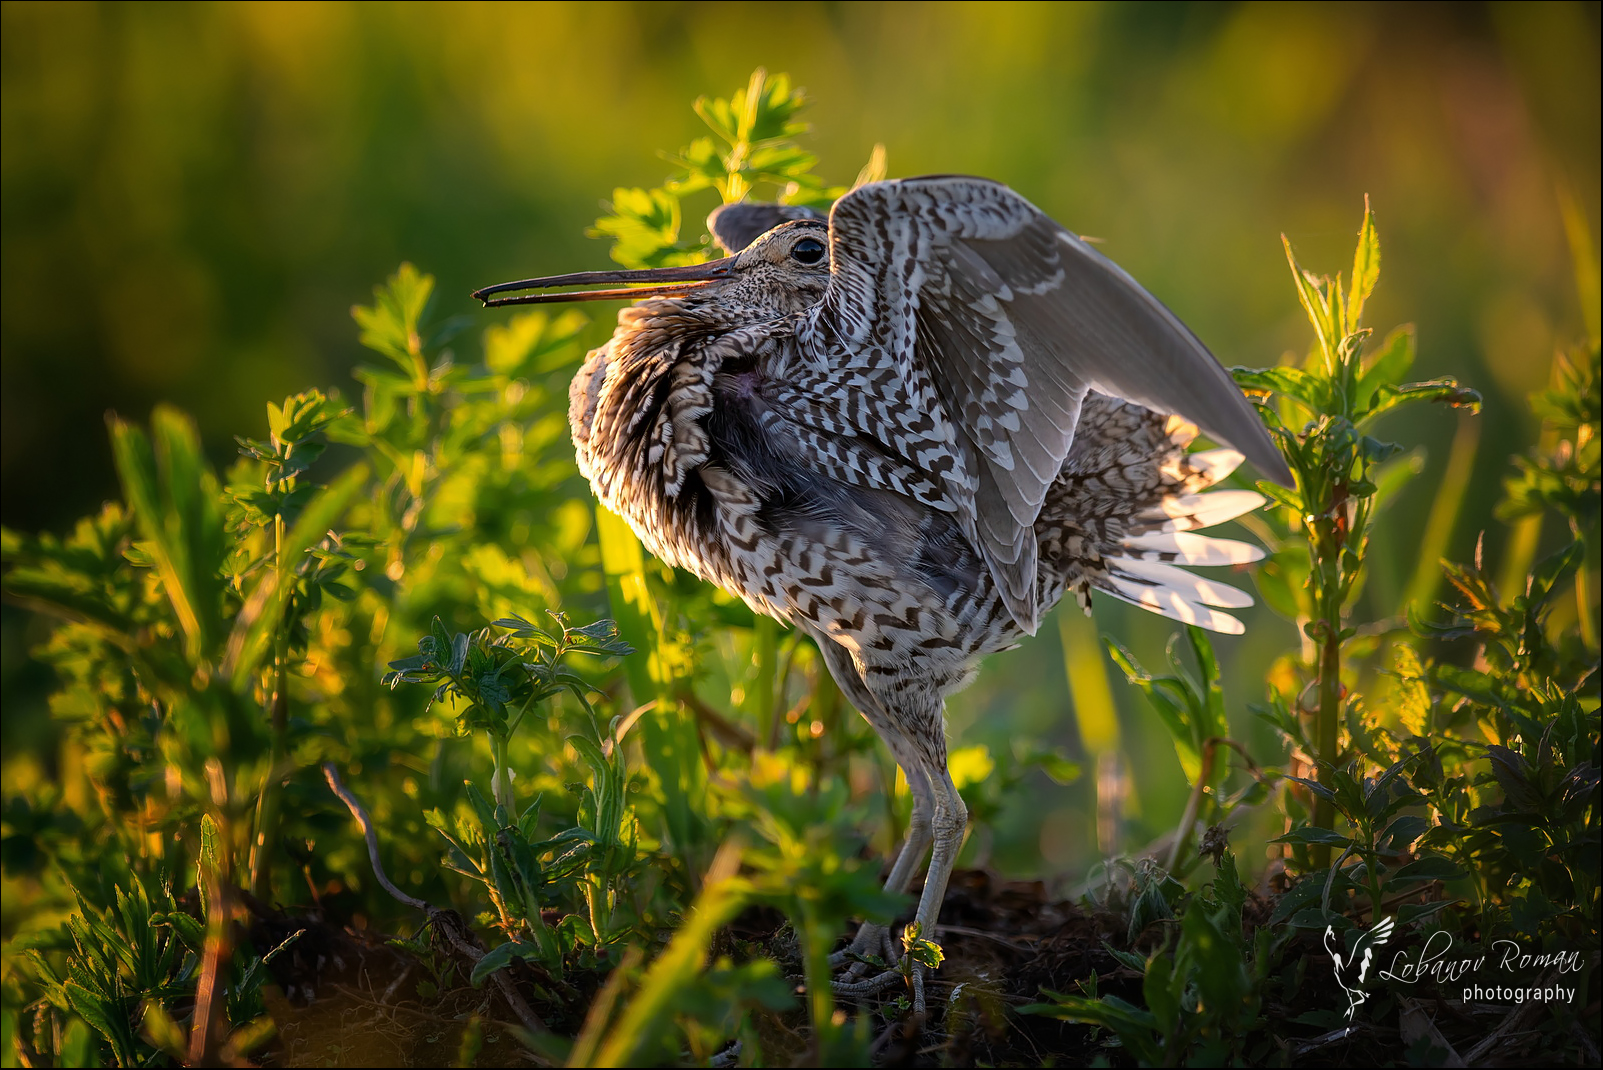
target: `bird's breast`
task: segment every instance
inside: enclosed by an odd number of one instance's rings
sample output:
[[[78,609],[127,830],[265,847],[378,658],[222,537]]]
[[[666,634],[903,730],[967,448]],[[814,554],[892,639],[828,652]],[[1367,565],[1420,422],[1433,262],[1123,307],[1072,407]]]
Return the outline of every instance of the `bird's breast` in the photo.
[[[910,636],[939,643],[985,590],[978,560],[951,516],[863,475],[885,459],[872,444],[846,432],[824,441],[783,407],[784,370],[793,359],[788,335],[736,330],[699,338],[620,329],[610,342],[590,354],[572,386],[570,417],[579,466],[603,504],[626,520],[653,554],[743,597],[753,608],[785,620],[804,620],[844,641],[889,644]]]
[[[751,330],[714,331],[666,301],[650,315],[640,315],[641,305],[626,311],[612,340],[590,353],[570,389],[570,422],[578,464],[602,503],[627,521],[654,555],[753,600],[754,593],[745,561],[758,548],[764,487],[752,485],[750,459],[759,453],[766,336]]]

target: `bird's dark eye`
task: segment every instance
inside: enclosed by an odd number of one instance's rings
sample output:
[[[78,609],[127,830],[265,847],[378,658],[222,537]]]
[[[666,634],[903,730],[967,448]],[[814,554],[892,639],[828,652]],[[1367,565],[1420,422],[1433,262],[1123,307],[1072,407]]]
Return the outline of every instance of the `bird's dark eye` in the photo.
[[[797,242],[791,252],[792,257],[803,264],[816,264],[823,258],[827,250],[823,243],[815,239],[807,238]]]

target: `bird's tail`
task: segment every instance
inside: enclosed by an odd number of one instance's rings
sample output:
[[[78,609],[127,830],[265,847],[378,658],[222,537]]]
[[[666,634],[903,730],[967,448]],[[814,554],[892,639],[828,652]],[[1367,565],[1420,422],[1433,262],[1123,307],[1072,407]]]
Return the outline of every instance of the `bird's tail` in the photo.
[[[1249,490],[1207,490],[1230,474],[1242,461],[1242,454],[1230,449],[1186,452],[1198,429],[1178,416],[1164,416],[1130,403],[1093,393],[1087,396],[1069,456],[1046,501],[1037,526],[1045,594],[1053,600],[1071,590],[1089,612],[1092,588],[1175,620],[1234,635],[1244,630],[1240,621],[1214,607],[1241,608],[1252,605],[1252,596],[1234,587],[1186,571],[1182,566],[1238,566],[1261,559],[1264,551],[1249,543],[1194,534],[1198,530],[1228,521],[1264,504],[1264,496]]]

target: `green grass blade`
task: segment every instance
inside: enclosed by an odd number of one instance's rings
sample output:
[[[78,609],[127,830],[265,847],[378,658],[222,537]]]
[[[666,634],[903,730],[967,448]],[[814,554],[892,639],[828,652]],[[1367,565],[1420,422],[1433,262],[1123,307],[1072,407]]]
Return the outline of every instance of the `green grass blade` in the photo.
[[[637,1065],[648,1046],[662,1037],[677,994],[693,986],[707,961],[708,948],[715,933],[745,906],[752,890],[748,881],[737,876],[741,851],[738,843],[728,840],[719,851],[686,920],[667,947],[646,972],[641,988],[623,1011],[596,1050],[581,1037],[569,1066],[619,1067]],[[594,1033],[587,1022],[586,1033]]]
[[[1449,455],[1421,539],[1415,572],[1406,589],[1401,608],[1406,613],[1411,605],[1422,608],[1434,596],[1443,576],[1441,560],[1446,555],[1453,531],[1462,508],[1478,450],[1481,421],[1467,414],[1459,416],[1459,424],[1450,448]]]
[[[690,653],[681,649],[679,640],[669,634],[671,614],[648,585],[644,548],[623,520],[598,504],[596,511],[602,562],[613,614],[625,639],[637,643],[643,656],[624,658],[625,671],[637,703],[655,699],[657,706],[642,718],[640,732],[647,765],[660,779],[664,819],[668,838],[683,851],[702,845],[704,828],[701,805],[705,793],[706,775],[700,759],[699,737],[693,716],[674,696],[681,667],[690,664]]]

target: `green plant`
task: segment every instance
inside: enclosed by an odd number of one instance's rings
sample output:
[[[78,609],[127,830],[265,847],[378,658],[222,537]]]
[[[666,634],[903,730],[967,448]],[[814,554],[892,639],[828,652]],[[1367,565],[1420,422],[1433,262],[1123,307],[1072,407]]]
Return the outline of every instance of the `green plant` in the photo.
[[[1233,854],[1225,850],[1215,862],[1213,883],[1189,903],[1163,946],[1149,956],[1108,948],[1118,965],[1140,977],[1144,1008],[1112,994],[1099,994],[1099,979],[1095,973],[1084,983],[1085,995],[1045,992],[1052,1001],[1022,1008],[1026,1012],[1090,1023],[1109,1032],[1141,1065],[1235,1065],[1262,1062],[1272,1049],[1263,1014],[1266,984],[1285,940],[1266,927],[1250,934],[1243,925],[1242,912],[1249,894],[1239,878]]]
[[[1364,307],[1379,279],[1381,246],[1367,203],[1354,260],[1350,289],[1344,291],[1341,277],[1319,277],[1301,268],[1287,241],[1286,251],[1301,303],[1315,330],[1315,343],[1303,366],[1236,372],[1239,383],[1266,396],[1258,407],[1297,478],[1295,488],[1258,485],[1283,512],[1284,535],[1272,541],[1272,556],[1260,572],[1260,588],[1269,602],[1295,618],[1314,647],[1312,670],[1316,694],[1310,735],[1283,705],[1277,706],[1278,724],[1323,769],[1339,764],[1339,736],[1343,718],[1343,646],[1359,632],[1346,615],[1363,579],[1372,519],[1408,477],[1408,471],[1393,460],[1402,448],[1368,433],[1380,418],[1400,407],[1429,401],[1478,410],[1480,396],[1447,378],[1427,382],[1405,383],[1416,352],[1412,328],[1395,329],[1368,357],[1363,351],[1371,332],[1361,325]],[[1313,825],[1328,828],[1334,819],[1332,798],[1320,794],[1314,804]],[[1321,866],[1329,861],[1329,844],[1316,844],[1312,856]]]
[[[432,319],[433,279],[405,264],[352,314],[374,361],[358,369],[359,397],[311,390],[278,402],[223,476],[211,469],[189,418],[164,405],[145,428],[110,423],[123,497],[61,537],[3,531],[5,597],[48,617],[33,656],[57,677],[50,710],[63,735],[58,781],[8,786],[1,814],[8,917],[26,935],[6,945],[2,1025],[8,1051],[38,1066],[285,1059],[325,1040],[295,1007],[271,999],[275,983],[352,995],[343,1019],[381,1022],[386,1040],[418,1032],[416,1059],[498,1060],[515,1044],[548,1063],[859,1063],[938,1046],[952,1063],[1024,1061],[959,1047],[1029,1033],[1001,990],[976,983],[972,940],[1007,949],[997,986],[1020,982],[1015,966],[1087,920],[1071,906],[1041,902],[978,935],[964,923],[904,935],[903,974],[882,992],[836,997],[829,952],[852,918],[889,923],[907,903],[884,893],[872,862],[907,818],[893,767],[832,683],[812,645],[717,591],[651,561],[621,520],[592,508],[573,465],[564,416],[568,383],[592,330],[580,315],[520,314],[462,346],[463,319]],[[1379,263],[1372,219],[1365,218],[1353,287],[1296,275],[1319,340],[1305,365],[1247,374],[1300,479],[1256,529],[1272,549],[1259,589],[1308,639],[1276,666],[1264,715],[1286,740],[1287,760],[1250,760],[1212,645],[1200,631],[1172,644],[1169,670],[1150,674],[1121,646],[1108,649],[1169,730],[1192,794],[1166,858],[1113,861],[1132,886],[1099,903],[1082,988],[1034,1009],[1088,1026],[1038,1057],[1078,1058],[1097,1043],[1147,1063],[1264,1061],[1332,1017],[1298,947],[1308,931],[1388,917],[1597,949],[1598,737],[1596,607],[1597,345],[1569,354],[1539,405],[1548,430],[1511,482],[1506,516],[1560,515],[1570,540],[1503,592],[1480,562],[1448,567],[1454,605],[1354,621],[1382,509],[1419,465],[1372,434],[1381,414],[1412,400],[1474,401],[1450,382],[1405,385],[1413,337],[1399,331],[1368,355],[1358,319]],[[658,189],[619,191],[597,228],[628,266],[692,261],[711,252],[681,213],[752,192],[822,207],[838,194],[799,145],[801,92],[761,72],[729,99],[697,102],[711,133],[669,158],[675,173]],[[1079,770],[1055,750],[1021,739],[953,750],[951,768],[982,837],[1042,772],[1067,783]],[[1220,825],[1266,814],[1286,851],[1260,891]],[[342,954],[382,946],[398,979],[381,985],[326,975],[314,947],[343,937]],[[944,957],[922,1035],[906,1014],[910,964]],[[859,181],[884,174],[877,150]]]
[[[1248,784],[1226,797],[1221,793],[1230,772],[1226,752],[1233,749],[1245,757],[1244,747],[1230,738],[1218,663],[1206,631],[1189,625],[1185,633],[1200,675],[1189,672],[1175,652],[1179,635],[1170,638],[1168,657],[1175,672],[1155,677],[1142,668],[1131,653],[1110,638],[1103,639],[1111,658],[1159,716],[1174,743],[1183,773],[1192,784],[1192,791],[1165,867],[1170,873],[1183,878],[1200,856],[1189,851],[1197,825],[1215,826],[1225,822],[1238,807],[1255,805],[1265,799],[1272,778],[1259,772],[1249,758],[1246,763],[1253,775]]]
[[[1111,640],[1108,650],[1166,725],[1194,790],[1165,871],[1139,871],[1128,908],[1130,945],[1158,924],[1164,941],[1155,955],[1108,948],[1117,963],[1141,977],[1141,1004],[1099,989],[1095,975],[1080,994],[1055,994],[1031,1011],[1098,1026],[1144,1066],[1263,1060],[1291,1025],[1341,1025],[1342,1016],[1317,1008],[1283,1024],[1262,1016],[1263,1000],[1278,987],[1284,1000],[1303,987],[1306,962],[1288,971],[1280,965],[1300,932],[1325,930],[1348,940],[1386,917],[1404,933],[1427,918],[1488,948],[1501,936],[1556,947],[1596,948],[1599,895],[1594,865],[1599,840],[1598,655],[1595,629],[1555,624],[1559,593],[1583,570],[1588,541],[1595,529],[1596,463],[1586,451],[1597,435],[1596,344],[1589,358],[1561,354],[1553,388],[1532,403],[1566,437],[1520,461],[1501,515],[1516,519],[1548,505],[1568,520],[1572,542],[1535,566],[1521,594],[1503,600],[1480,562],[1442,565],[1461,602],[1438,615],[1411,604],[1390,621],[1362,627],[1348,618],[1365,578],[1373,519],[1417,468],[1369,431],[1381,414],[1417,400],[1473,407],[1478,399],[1450,380],[1403,384],[1414,354],[1411,331],[1397,330],[1367,359],[1359,317],[1379,272],[1378,239],[1366,210],[1349,295],[1337,279],[1313,277],[1291,260],[1300,298],[1316,330],[1317,343],[1303,367],[1236,373],[1242,383],[1271,397],[1259,404],[1298,477],[1294,491],[1259,483],[1280,509],[1255,525],[1273,552],[1258,577],[1266,602],[1301,625],[1308,642],[1301,656],[1284,658],[1262,715],[1286,740],[1295,776],[1267,765],[1231,800],[1219,796],[1225,771],[1211,759],[1228,741],[1225,702],[1208,639],[1193,627],[1189,639],[1201,676],[1190,674],[1170,649],[1175,673],[1154,677]],[[1178,881],[1196,861],[1187,851],[1195,823],[1222,822],[1243,799],[1262,800],[1269,780],[1280,780],[1291,880],[1251,934],[1242,927],[1244,892],[1229,853],[1219,854],[1212,886],[1189,896]],[[1574,584],[1577,617],[1596,613],[1584,577]]]

